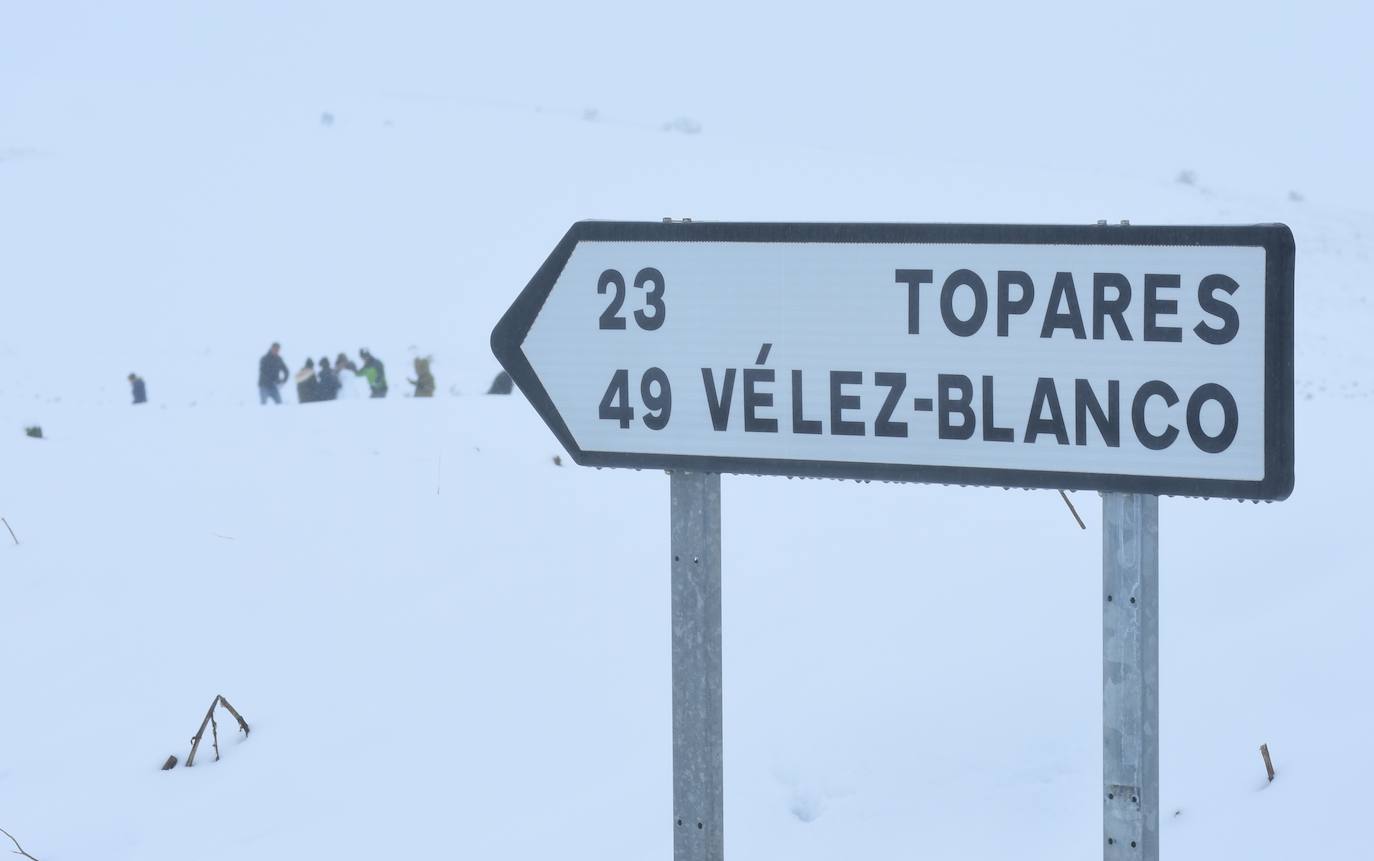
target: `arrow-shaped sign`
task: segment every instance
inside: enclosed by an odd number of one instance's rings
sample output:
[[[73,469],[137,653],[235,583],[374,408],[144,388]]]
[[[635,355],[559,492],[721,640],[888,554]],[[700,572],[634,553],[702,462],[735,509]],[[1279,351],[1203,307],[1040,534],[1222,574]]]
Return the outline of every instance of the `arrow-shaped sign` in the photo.
[[[578,222],[572,227],[493,331],[493,352],[575,460],[584,465],[1251,498],[1283,499],[1293,486],[1292,333],[1293,238],[1286,225],[1222,227]]]

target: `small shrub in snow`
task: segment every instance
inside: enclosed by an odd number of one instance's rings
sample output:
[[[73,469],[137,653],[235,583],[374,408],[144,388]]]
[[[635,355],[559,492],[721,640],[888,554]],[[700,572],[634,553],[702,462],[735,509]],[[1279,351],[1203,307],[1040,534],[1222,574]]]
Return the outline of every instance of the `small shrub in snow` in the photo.
[[[28,437],[41,439],[44,436],[40,425],[25,426],[25,432]]]

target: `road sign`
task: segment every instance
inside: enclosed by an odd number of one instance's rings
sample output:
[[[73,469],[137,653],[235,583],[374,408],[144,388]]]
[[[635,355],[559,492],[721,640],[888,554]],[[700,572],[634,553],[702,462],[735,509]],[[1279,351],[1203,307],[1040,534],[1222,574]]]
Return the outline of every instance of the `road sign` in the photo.
[[[1294,244],[1290,229],[1280,224],[1229,227],[579,222],[573,226],[495,328],[492,350],[576,461],[584,465],[1265,499],[1284,499],[1293,487],[1292,322]]]

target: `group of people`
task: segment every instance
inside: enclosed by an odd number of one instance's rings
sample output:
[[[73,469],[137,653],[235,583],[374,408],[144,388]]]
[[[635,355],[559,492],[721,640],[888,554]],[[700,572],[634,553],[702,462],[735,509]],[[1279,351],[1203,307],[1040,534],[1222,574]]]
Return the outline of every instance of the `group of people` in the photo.
[[[332,365],[327,357],[322,357],[317,365],[313,359],[306,359],[304,366],[294,375],[299,403],[335,400],[339,398],[384,398],[389,393],[384,363],[364,348],[359,350],[361,364],[353,362],[345,353],[339,353]],[[268,352],[260,358],[258,384],[261,405],[270,400],[281,405],[280,386],[293,379],[285,362],[281,357],[281,344],[273,343]],[[430,368],[431,357],[415,357],[414,362],[415,378],[406,381],[414,386],[414,397],[434,397],[435,381]],[[147,392],[145,380],[135,372],[128,375],[134,405],[147,403]]]
[[[327,357],[322,357],[317,364],[310,357],[294,376],[299,402],[304,403],[359,397],[384,398],[389,393],[384,363],[364,348],[359,350],[360,364],[353,361],[344,353],[339,353],[332,365]],[[280,354],[280,343],[272,343],[270,350],[260,359],[258,384],[261,404],[266,404],[269,399],[280,405],[279,386],[293,378]],[[433,397],[435,384],[430,368],[430,358],[416,357],[415,362],[416,379],[407,380],[415,387],[415,397]]]

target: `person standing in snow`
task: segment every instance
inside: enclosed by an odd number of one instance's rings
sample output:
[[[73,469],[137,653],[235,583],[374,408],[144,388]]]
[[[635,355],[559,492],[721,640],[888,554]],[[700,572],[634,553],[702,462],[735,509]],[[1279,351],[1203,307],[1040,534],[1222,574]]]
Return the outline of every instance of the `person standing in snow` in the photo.
[[[278,386],[286,382],[290,376],[288,368],[280,356],[280,344],[274,342],[267,353],[260,359],[258,384],[260,396],[260,404],[265,404],[269,398],[279,405],[282,403],[278,389]]]
[[[371,398],[385,398],[388,388],[385,373],[384,364],[364,348],[360,348],[360,356],[364,359],[360,374],[366,378],[371,389]]]
[[[435,390],[435,381],[430,369],[430,357],[415,357],[414,366],[416,378],[406,380],[415,387],[414,397],[433,397]]]
[[[334,364],[334,369],[339,386],[337,395],[338,399],[360,399],[370,397],[372,391],[366,380],[357,373],[358,369],[356,364],[349,359],[344,353],[340,353]]]
[[[134,405],[145,403],[147,399],[146,392],[146,388],[144,380],[135,373],[129,373],[128,378],[131,385],[133,401]]]
[[[298,402],[303,404],[312,402],[318,399],[318,383],[315,372],[313,359],[307,358],[305,364],[295,376],[298,394]]]
[[[331,368],[327,357],[322,357],[320,361],[317,382],[317,400],[323,401],[334,400],[337,396],[341,384],[336,374]]]

